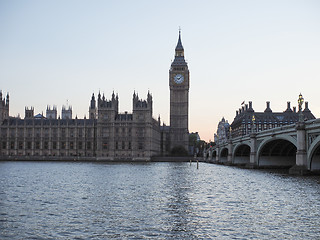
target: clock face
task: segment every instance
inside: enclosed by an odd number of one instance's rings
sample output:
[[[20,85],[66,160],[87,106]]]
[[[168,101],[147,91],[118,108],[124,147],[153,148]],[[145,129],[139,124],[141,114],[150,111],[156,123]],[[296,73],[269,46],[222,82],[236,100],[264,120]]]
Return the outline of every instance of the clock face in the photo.
[[[178,74],[176,75],[175,75],[174,79],[175,83],[180,84],[184,81],[184,79],[183,75],[179,74]]]

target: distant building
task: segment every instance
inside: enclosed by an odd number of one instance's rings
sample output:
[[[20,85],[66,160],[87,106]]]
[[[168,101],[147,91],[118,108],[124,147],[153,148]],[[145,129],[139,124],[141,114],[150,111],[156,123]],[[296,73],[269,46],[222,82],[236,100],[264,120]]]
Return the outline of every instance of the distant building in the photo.
[[[290,102],[287,102],[287,109],[283,112],[273,112],[270,107],[270,102],[266,102],[266,109],[262,112],[255,112],[252,107],[252,103],[250,100],[249,105],[245,104],[246,105],[236,111],[236,115],[231,125],[232,131],[232,137],[236,137],[246,135],[252,132],[254,127],[257,132],[285,125],[292,124],[298,122],[299,118],[299,114],[296,109],[296,107],[290,108]],[[311,112],[308,107],[308,102],[305,102],[305,108],[302,112],[305,120],[315,119],[315,116]]]
[[[190,155],[194,156],[192,155],[198,154],[199,150],[199,143],[201,140],[200,136],[198,132],[192,132],[190,133],[189,134],[189,155]]]
[[[0,91],[0,124],[5,118],[6,120],[9,116],[9,94],[7,94],[6,98],[3,98],[2,93],[2,91]]]
[[[218,133],[214,134],[214,142],[217,144],[221,144],[227,142],[228,138],[229,138],[230,130],[230,125],[227,120],[223,117],[221,121],[218,123],[217,132]]]
[[[196,139],[194,140],[197,141],[197,142],[201,140],[200,136],[198,132],[191,132],[190,134],[189,132],[189,137],[192,136]]]

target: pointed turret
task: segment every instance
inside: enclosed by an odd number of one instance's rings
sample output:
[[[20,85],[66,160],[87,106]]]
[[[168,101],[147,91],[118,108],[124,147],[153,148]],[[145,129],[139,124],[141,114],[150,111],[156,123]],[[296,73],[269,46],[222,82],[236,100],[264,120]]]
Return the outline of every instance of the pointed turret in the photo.
[[[61,118],[64,119],[72,119],[72,106],[62,106],[61,114]]]
[[[6,100],[6,105],[9,106],[9,93],[7,93]]]
[[[96,119],[96,115],[97,111],[96,106],[96,102],[95,97],[93,92],[92,97],[90,102],[89,111],[89,118],[92,119]]]
[[[179,36],[177,45],[175,49],[175,58],[171,65],[171,67],[176,66],[187,66],[187,63],[185,62],[184,53],[184,49],[182,45],[181,36],[181,32],[179,29]]]
[[[96,107],[96,102],[95,97],[93,92],[90,104],[90,108],[93,109],[97,108]]]
[[[57,119],[57,111],[56,106],[53,106],[52,110],[51,107],[52,106],[47,105],[46,114],[46,118],[49,119]]]
[[[181,51],[185,50],[184,49],[182,45],[181,38],[181,30],[179,30],[179,35],[178,42],[176,48],[175,47],[176,52],[179,51],[183,50]]]
[[[8,93],[5,99],[5,97],[3,98],[2,92],[0,89],[0,124],[1,124],[3,120],[8,118],[9,116],[9,95]]]
[[[181,32],[179,29],[179,36],[177,45],[175,49],[175,57],[184,57],[184,49],[182,45],[181,36]]]
[[[147,99],[147,101],[150,102],[152,101],[152,96],[148,90]]]
[[[118,113],[118,108],[119,104],[117,95],[115,95],[114,90],[111,95],[111,99],[109,100],[107,100],[103,92],[102,100],[99,101],[99,104],[97,110],[97,115],[96,119],[98,119],[98,121],[113,121]]]

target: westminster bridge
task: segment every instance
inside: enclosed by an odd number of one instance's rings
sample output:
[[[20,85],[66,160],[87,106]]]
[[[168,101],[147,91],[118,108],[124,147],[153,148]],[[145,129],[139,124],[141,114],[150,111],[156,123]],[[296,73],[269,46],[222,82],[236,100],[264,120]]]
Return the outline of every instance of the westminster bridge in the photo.
[[[312,172],[320,172],[320,119],[312,119],[314,120],[302,121],[293,124],[257,132],[253,132],[248,135],[234,138],[230,138],[225,142],[214,146],[206,150],[204,154],[205,161],[209,162],[218,163],[229,165],[238,165],[245,166],[249,168],[290,168],[289,172],[292,174],[306,174]]]

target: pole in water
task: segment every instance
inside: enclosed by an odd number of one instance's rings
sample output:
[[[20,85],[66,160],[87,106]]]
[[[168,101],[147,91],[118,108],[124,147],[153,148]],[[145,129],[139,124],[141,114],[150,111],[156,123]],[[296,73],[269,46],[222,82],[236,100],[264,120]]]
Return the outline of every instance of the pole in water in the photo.
[[[197,159],[197,169],[199,169],[199,161]]]
[[[190,158],[190,165],[191,167],[192,160]]]

